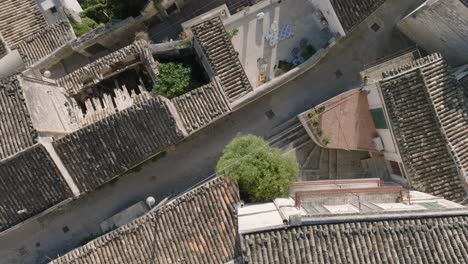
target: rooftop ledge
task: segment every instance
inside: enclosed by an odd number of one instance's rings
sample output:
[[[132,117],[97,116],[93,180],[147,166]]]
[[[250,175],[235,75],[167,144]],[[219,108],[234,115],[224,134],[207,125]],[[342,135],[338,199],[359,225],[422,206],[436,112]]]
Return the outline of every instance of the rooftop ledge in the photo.
[[[326,148],[365,151],[377,151],[372,139],[378,135],[370,112],[368,103],[367,96],[358,89],[353,89],[337,96],[319,105],[300,114],[298,117],[308,134],[314,142],[320,146]]]

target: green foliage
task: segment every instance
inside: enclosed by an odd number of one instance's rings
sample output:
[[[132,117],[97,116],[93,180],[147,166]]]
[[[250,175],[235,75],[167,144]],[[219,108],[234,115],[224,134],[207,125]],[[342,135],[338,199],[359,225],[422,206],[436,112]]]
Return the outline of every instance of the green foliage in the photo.
[[[180,63],[168,62],[170,63],[159,63],[159,72],[158,81],[154,84],[153,91],[155,93],[170,98],[176,97],[182,95],[190,89],[191,79],[191,68],[187,67]]]
[[[317,136],[321,137],[323,134],[323,130],[322,132],[321,128],[317,127],[315,131]]]
[[[282,156],[279,149],[269,147],[267,143],[262,138],[251,135],[245,135],[243,136],[238,136],[229,143],[224,150],[222,156],[218,162],[216,169],[218,175],[226,176],[238,183],[240,188],[241,194],[246,194],[245,200],[253,202],[260,202],[269,201],[279,197],[285,197],[288,195],[289,185],[297,175],[299,171],[299,166],[293,157]]]
[[[330,143],[330,139],[328,137],[324,137],[322,140],[322,142],[324,145],[328,145]]]
[[[292,63],[291,63],[287,61],[280,60],[278,66],[278,68],[282,70],[283,72],[287,72],[295,67],[294,66]]]
[[[83,9],[83,15],[91,18],[97,21],[102,23],[106,23],[111,20],[121,20],[131,16],[135,17],[139,15],[141,10],[143,9],[148,1],[146,0],[134,0],[130,1],[114,0],[84,0],[81,5]]]
[[[68,18],[76,36],[79,37],[96,28],[100,26],[100,25],[93,20],[87,17],[85,17],[81,18],[81,23],[77,22],[72,16],[68,16]]]
[[[105,23],[109,22],[109,17],[107,13],[107,7],[105,3],[96,3],[95,5],[91,5],[84,9],[83,10],[80,14],[81,18],[89,18],[97,22],[98,23]]]
[[[234,29],[234,30],[227,32],[228,35],[231,40],[234,36],[238,35],[239,31],[238,29]]]
[[[308,45],[302,50],[301,55],[306,61],[308,59],[316,53],[316,51],[314,47],[313,46],[309,44],[310,45]]]
[[[317,109],[317,113],[323,113],[325,110],[325,106],[322,106]]]

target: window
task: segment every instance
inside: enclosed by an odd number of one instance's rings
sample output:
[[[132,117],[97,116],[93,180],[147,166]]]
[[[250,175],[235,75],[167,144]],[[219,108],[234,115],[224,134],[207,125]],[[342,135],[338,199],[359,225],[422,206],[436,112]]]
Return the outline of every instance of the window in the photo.
[[[384,114],[382,108],[378,108],[374,109],[371,109],[370,111],[376,128],[379,129],[388,129],[387,123],[386,123]]]
[[[393,174],[400,176],[404,176],[403,175],[400,168],[399,163],[394,161],[389,161],[390,166],[392,171],[392,175]]]
[[[166,10],[167,14],[169,15],[177,11],[178,11],[177,5],[175,3],[173,4],[167,9]]]

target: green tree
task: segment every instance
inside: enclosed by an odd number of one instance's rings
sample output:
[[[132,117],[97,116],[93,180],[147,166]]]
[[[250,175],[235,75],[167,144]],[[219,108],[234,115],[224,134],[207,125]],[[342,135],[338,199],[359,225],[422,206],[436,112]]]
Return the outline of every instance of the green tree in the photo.
[[[89,18],[85,17],[81,19],[81,23],[77,22],[72,16],[68,16],[70,23],[74,31],[76,36],[79,37],[96,28],[100,25],[93,20]]]
[[[180,63],[168,62],[170,63],[159,63],[159,74],[158,79],[153,88],[154,93],[170,98],[176,97],[182,95],[190,89],[191,79],[191,67],[186,67]]]
[[[217,164],[216,171],[218,175],[223,175],[237,182],[244,199],[253,202],[261,202],[270,201],[279,197],[287,197],[289,190],[289,185],[297,175],[299,171],[299,166],[295,159],[291,157],[282,155],[279,149],[271,148],[262,138],[251,135],[245,135],[234,138],[226,147],[220,159]]]

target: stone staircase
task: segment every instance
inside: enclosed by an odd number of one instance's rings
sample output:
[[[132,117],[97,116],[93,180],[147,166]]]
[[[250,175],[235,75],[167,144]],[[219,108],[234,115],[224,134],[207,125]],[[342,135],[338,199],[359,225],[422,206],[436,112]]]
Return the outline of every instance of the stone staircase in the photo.
[[[301,124],[298,118],[296,117],[291,119],[272,129],[271,133],[267,140],[269,142],[270,146],[281,149],[284,152],[290,152],[300,147],[305,144],[309,141],[311,141],[306,131]]]
[[[306,131],[302,126],[297,117],[295,117],[272,129],[271,133],[267,140],[272,147],[279,148],[283,153],[294,156],[300,165],[300,172],[297,179],[299,181],[327,180],[344,179],[363,178],[368,177],[368,172],[367,168],[363,166],[362,160],[369,159],[368,152],[349,151],[323,148],[315,144],[309,137]]]

